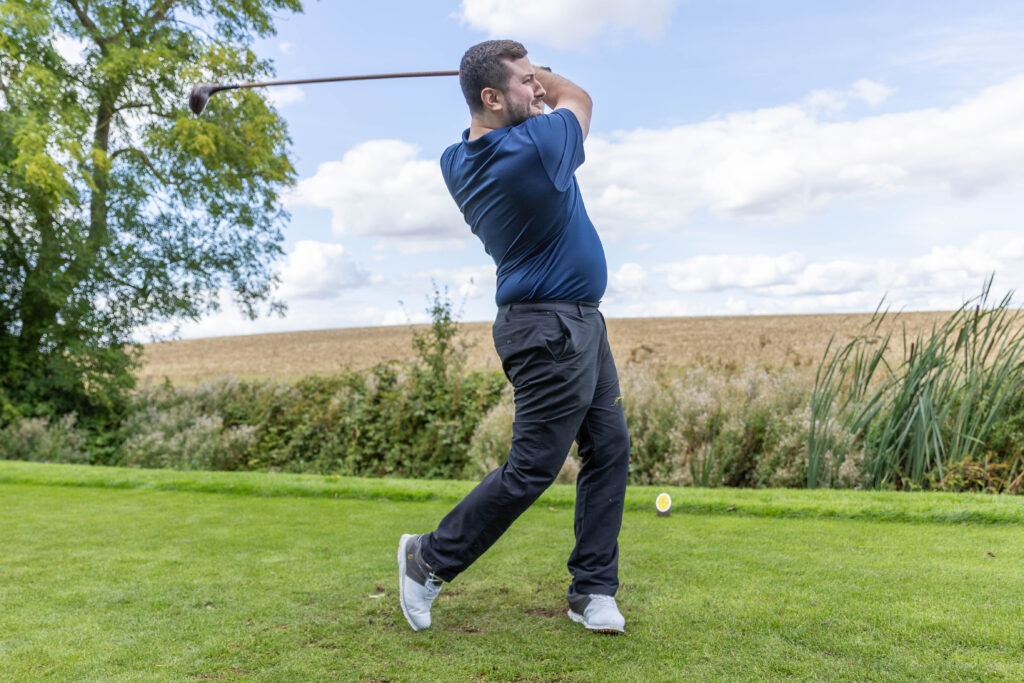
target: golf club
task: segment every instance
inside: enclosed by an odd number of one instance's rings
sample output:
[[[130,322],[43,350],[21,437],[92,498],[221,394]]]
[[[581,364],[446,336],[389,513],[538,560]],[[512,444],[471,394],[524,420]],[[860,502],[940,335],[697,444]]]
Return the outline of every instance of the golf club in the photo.
[[[204,110],[211,96],[219,91],[247,88],[265,87],[333,82],[421,77],[452,76],[458,75],[459,71],[439,71],[395,73],[347,76],[307,79],[263,82],[252,82],[237,84],[199,84],[192,89],[189,99],[189,105],[192,112],[196,115],[200,115]]]

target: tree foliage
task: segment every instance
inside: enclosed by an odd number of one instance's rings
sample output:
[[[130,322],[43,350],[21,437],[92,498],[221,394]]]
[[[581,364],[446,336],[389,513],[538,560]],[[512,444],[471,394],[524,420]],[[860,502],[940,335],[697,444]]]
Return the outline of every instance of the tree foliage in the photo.
[[[284,218],[280,193],[295,181],[285,123],[260,95],[250,90],[219,94],[201,118],[192,116],[186,106],[189,89],[196,83],[259,80],[271,75],[271,65],[253,54],[252,40],[274,34],[274,12],[302,10],[298,0],[3,0],[0,9],[0,398],[26,412],[102,414],[131,386],[132,349],[140,328],[171,320],[197,318],[217,308],[224,291],[249,315],[281,307],[272,297]]]

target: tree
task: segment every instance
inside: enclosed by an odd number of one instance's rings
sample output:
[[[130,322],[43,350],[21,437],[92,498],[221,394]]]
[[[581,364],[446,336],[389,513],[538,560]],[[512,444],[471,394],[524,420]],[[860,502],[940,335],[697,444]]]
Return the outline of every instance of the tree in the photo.
[[[285,219],[279,194],[295,181],[285,123],[258,93],[242,90],[218,95],[202,117],[193,117],[186,108],[188,91],[194,83],[260,80],[272,74],[270,64],[255,57],[252,40],[274,34],[273,12],[302,10],[298,0],[5,0],[0,6],[0,393],[32,413],[76,412],[83,417],[106,411],[131,386],[135,336],[146,325],[172,320],[196,319],[218,308],[221,292],[227,291],[250,318],[265,309],[282,309],[272,297]],[[56,45],[78,46],[82,58],[70,57]]]

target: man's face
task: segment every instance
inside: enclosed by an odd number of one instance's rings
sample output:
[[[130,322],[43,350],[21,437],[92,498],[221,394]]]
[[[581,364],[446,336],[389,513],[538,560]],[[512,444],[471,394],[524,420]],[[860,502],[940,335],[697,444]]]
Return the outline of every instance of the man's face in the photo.
[[[509,78],[506,90],[502,93],[504,98],[506,118],[506,125],[512,126],[523,122],[530,118],[544,113],[544,102],[545,90],[535,78],[535,70],[528,58],[524,57],[519,59],[505,61],[509,74]]]

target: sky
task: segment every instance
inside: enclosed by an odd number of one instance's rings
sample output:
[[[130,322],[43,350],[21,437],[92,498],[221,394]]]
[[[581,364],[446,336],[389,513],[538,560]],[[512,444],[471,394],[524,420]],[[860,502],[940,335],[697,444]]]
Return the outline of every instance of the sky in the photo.
[[[514,38],[525,44],[534,63],[546,65],[588,90],[595,103],[584,163],[577,174],[586,205],[605,246],[610,280],[601,308],[609,318],[872,312],[882,303],[891,310],[950,310],[979,295],[989,276],[995,300],[1024,283],[1024,4],[1018,0],[789,1],[785,0],[495,0],[364,2],[322,0],[277,20],[278,35],[256,43],[257,54],[273,62],[278,79],[455,69],[466,47],[489,38]],[[465,224],[443,184],[437,159],[470,123],[456,77],[269,88],[262,91],[288,123],[299,181],[284,199],[289,213],[277,296],[289,306],[286,316],[247,320],[228,303],[219,314],[179,326],[183,338],[425,322],[435,289],[447,295],[462,322],[494,319],[494,264]]]

